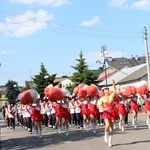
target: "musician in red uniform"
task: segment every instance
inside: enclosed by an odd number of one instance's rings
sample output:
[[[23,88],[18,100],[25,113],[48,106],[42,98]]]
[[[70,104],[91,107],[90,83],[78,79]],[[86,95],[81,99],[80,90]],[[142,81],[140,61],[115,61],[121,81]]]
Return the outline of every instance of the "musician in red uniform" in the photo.
[[[119,118],[119,130],[120,128],[123,132],[124,131],[125,117],[127,115],[126,104],[126,97],[122,94],[120,95],[119,96],[118,106],[117,104],[118,108],[118,112]]]
[[[141,96],[142,100],[144,100],[145,108],[144,112],[145,111],[146,114],[147,112],[147,118],[146,122],[148,126],[149,130],[150,128],[150,92],[149,90],[148,94],[144,95]]]
[[[111,147],[112,145],[112,139],[114,131],[114,125],[116,118],[116,109],[114,103],[116,91],[115,83],[113,79],[113,91],[110,95],[109,92],[110,94],[109,89],[110,88],[104,87],[102,90],[104,94],[105,95],[100,98],[99,107],[98,105],[99,109],[104,111],[103,114],[102,118],[104,119],[105,123],[105,128],[104,141],[107,142],[108,142],[108,147]],[[108,134],[110,134],[109,136],[108,138]]]
[[[135,95],[131,95],[130,98],[130,110],[133,115],[132,123],[135,129],[136,127],[137,129],[137,118],[139,110],[138,103],[137,104],[138,99],[137,95],[133,94]]]
[[[38,100],[34,102],[32,102],[34,103],[29,106],[33,107],[31,109],[31,116],[30,114],[31,118],[31,119],[34,123],[34,128],[36,136],[36,137],[41,138],[42,136],[42,122],[44,119],[42,114],[41,113],[41,108],[40,101]]]

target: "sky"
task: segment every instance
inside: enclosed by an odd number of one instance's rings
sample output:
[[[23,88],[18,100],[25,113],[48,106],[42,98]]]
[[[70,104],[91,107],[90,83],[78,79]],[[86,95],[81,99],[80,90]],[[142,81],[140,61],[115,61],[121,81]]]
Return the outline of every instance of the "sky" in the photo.
[[[39,74],[42,62],[50,75],[56,73],[58,78],[65,75],[70,76],[76,71],[70,66],[75,66],[78,62],[75,60],[79,58],[80,52],[82,52],[89,70],[98,69],[101,64],[96,63],[97,59],[103,62],[104,58],[100,54],[103,46],[106,48],[108,52],[107,57],[111,57],[115,58],[124,57],[130,58],[136,56],[145,56],[145,41],[143,37],[144,32],[144,27],[146,27],[148,36],[150,32],[150,0],[0,0],[0,65],[0,85],[5,85],[10,80],[17,81],[19,86],[25,86],[25,81],[30,81],[34,75]],[[148,47],[149,45],[149,39],[148,41]]]

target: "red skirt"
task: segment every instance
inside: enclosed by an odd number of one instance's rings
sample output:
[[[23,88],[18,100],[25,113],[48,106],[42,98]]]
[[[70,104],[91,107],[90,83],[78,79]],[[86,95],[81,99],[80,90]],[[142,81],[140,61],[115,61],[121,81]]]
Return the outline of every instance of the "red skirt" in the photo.
[[[124,104],[119,104],[118,107],[118,115],[122,114],[124,117],[127,113],[126,108],[125,108]]]
[[[34,108],[33,107],[31,115],[31,119],[34,121],[40,122],[44,121],[43,115],[41,114],[39,110],[37,110]]]
[[[100,114],[98,109],[94,109],[90,110],[90,115],[93,115],[94,117],[98,117]]]
[[[150,101],[145,100],[145,112],[148,113],[146,112],[150,111]]]

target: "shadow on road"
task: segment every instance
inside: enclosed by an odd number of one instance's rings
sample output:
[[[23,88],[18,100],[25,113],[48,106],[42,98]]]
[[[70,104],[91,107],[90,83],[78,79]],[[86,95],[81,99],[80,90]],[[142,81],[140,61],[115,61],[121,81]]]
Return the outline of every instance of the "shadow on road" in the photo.
[[[67,136],[66,137],[65,133],[58,134],[57,132],[49,130],[44,130],[43,128],[43,135],[41,139],[38,138],[33,135],[34,136],[29,136],[25,135],[25,137],[17,138],[12,138],[3,140],[1,144],[1,149],[4,150],[21,150],[36,149],[49,146],[48,147],[50,148],[58,144],[64,144],[67,142],[74,142],[82,140],[88,140],[94,138],[98,138],[104,134],[103,132],[103,128],[99,128],[101,129],[97,129],[97,133],[95,134],[91,131],[93,130],[88,131],[88,132],[84,130],[71,130],[69,135]],[[24,133],[25,132],[17,129],[14,133],[15,134],[21,134],[18,132],[22,132],[23,135]],[[48,132],[46,134],[46,136],[44,132]]]

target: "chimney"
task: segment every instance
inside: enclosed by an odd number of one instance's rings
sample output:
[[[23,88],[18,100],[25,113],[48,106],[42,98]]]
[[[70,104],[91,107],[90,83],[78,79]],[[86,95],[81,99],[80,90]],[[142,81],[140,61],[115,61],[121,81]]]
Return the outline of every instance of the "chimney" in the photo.
[[[112,57],[108,57],[108,61],[112,61]]]
[[[135,55],[135,60],[138,60],[138,55]]]

